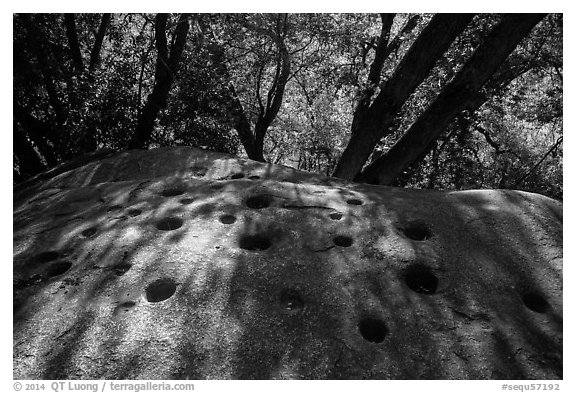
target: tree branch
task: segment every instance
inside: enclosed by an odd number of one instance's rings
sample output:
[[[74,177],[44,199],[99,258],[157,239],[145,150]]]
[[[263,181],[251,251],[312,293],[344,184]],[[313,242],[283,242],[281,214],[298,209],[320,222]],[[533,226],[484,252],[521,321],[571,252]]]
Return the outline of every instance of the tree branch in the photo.
[[[169,93],[179,67],[180,59],[184,49],[189,27],[188,14],[181,14],[175,33],[175,38],[169,54],[167,46],[166,29],[168,14],[157,14],[155,26],[155,38],[158,55],[155,72],[155,78],[153,90],[142,110],[138,118],[136,129],[129,143],[129,148],[142,148],[146,147],[153,131],[155,121],[160,110],[166,107]]]
[[[489,133],[489,132],[479,125],[475,125],[474,129],[481,133],[484,137],[486,141],[490,146],[494,148],[495,152],[497,155],[506,154],[511,154],[513,155],[521,161],[521,157],[510,149],[501,149],[499,145],[493,140]]]
[[[219,73],[225,77],[228,81],[228,90],[230,94],[230,111],[234,125],[233,125],[247,154],[250,159],[257,159],[261,157],[256,151],[254,134],[252,133],[251,126],[235,88],[225,60],[225,54],[224,49],[221,44],[218,44],[215,35],[210,26],[206,24],[200,16],[198,23],[202,33],[212,39],[214,43],[208,46],[208,50]]]
[[[98,31],[96,35],[95,42],[91,53],[90,60],[89,71],[93,72],[99,62],[102,45],[107,29],[111,19],[111,13],[106,13],[102,15],[101,22]]]
[[[389,184],[428,150],[431,142],[436,139],[455,116],[470,105],[470,101],[478,97],[480,89],[495,72],[519,43],[545,15],[541,14],[521,14],[517,15],[507,14],[502,20],[489,34],[472,55],[453,79],[442,91],[430,106],[388,152],[373,162],[357,177],[357,181],[381,184]]]
[[[386,59],[394,52],[398,50],[402,42],[404,37],[412,32],[417,25],[419,20],[422,18],[418,15],[413,15],[405,24],[400,32],[394,38],[386,48],[385,57]]]
[[[415,41],[397,67],[392,76],[382,87],[380,91],[368,109],[355,112],[352,124],[352,136],[338,163],[334,172],[334,176],[351,180],[358,174],[378,142],[392,131],[389,128],[398,112],[408,98],[429,74],[436,62],[449,47],[454,40],[466,27],[472,18],[473,14],[436,14]]]
[[[286,84],[290,75],[290,55],[283,38],[278,36],[277,45],[279,53],[277,68],[278,66],[278,73],[274,83],[268,94],[269,101],[267,103],[266,111],[263,117],[258,119],[255,129],[256,142],[258,146],[262,146],[266,132],[278,113],[281,106]],[[286,17],[283,23],[286,24]]]
[[[522,184],[538,167],[559,145],[559,144],[563,142],[563,136],[560,136],[555,143],[544,155],[525,175],[514,184],[513,188],[516,188]]]
[[[71,56],[77,72],[81,73],[83,70],[83,62],[76,28],[75,19],[75,15],[72,13],[65,13],[64,16],[64,20]]]
[[[259,107],[259,116],[263,116],[265,112],[264,104],[263,103],[261,93],[262,78],[265,65],[263,64],[262,64],[258,71],[256,82],[256,96]]]
[[[368,85],[374,88],[379,84],[383,65],[386,58],[389,37],[395,14],[381,14],[381,19],[382,25],[380,35],[375,50],[375,56],[370,68],[368,79]]]
[[[357,110],[362,110],[368,108],[370,104],[370,101],[380,81],[383,66],[387,56],[387,50],[390,32],[395,15],[396,14],[381,14],[381,21],[382,23],[380,35],[375,50],[375,56],[370,68],[366,86],[359,98]]]

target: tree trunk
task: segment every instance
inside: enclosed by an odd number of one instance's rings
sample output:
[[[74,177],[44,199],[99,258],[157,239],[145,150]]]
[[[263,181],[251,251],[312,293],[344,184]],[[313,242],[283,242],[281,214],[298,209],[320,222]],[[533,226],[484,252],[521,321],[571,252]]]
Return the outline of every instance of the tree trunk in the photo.
[[[427,151],[432,141],[436,139],[458,113],[472,105],[478,99],[480,89],[506,59],[518,44],[544,16],[543,14],[525,14],[523,15],[507,15],[490,33],[450,83],[443,90],[429,107],[389,151],[369,165],[355,180],[362,182],[386,185],[390,183]]]
[[[290,74],[290,55],[282,37],[280,35],[276,38],[276,42],[279,52],[277,62],[277,72],[271,88],[268,92],[266,106],[260,113],[255,128],[255,138],[254,145],[255,149],[254,153],[255,155],[253,159],[261,162],[265,162],[263,154],[264,139],[268,129],[276,117],[280,109],[283,99],[286,84]]]
[[[234,128],[238,134],[240,140],[249,158],[254,159],[257,157],[255,145],[255,138],[252,132],[250,123],[245,112],[232,81],[231,76],[225,61],[225,55],[223,47],[217,43],[214,34],[205,22],[200,17],[198,21],[201,32],[206,36],[209,36],[214,42],[208,45],[208,49],[213,63],[219,72],[228,82],[227,89],[230,95],[228,101],[230,104],[229,108],[233,123]]]
[[[391,132],[389,128],[396,114],[416,88],[426,78],[437,61],[443,54],[454,40],[466,27],[472,18],[473,14],[436,14],[415,41],[398,66],[392,76],[382,87],[381,91],[368,108],[355,111],[352,126],[352,133],[351,138],[334,172],[334,176],[351,180],[358,174],[379,140]]]
[[[166,27],[168,16],[167,14],[157,14],[155,30],[158,55],[155,73],[155,81],[152,93],[148,97],[147,101],[139,116],[135,132],[129,144],[129,148],[146,148],[154,128],[155,121],[160,110],[166,107],[169,92],[178,70],[181,56],[183,52],[189,28],[188,14],[181,14],[176,28],[175,37],[168,54],[166,31]]]
[[[375,50],[374,59],[370,67],[366,87],[363,92],[361,92],[358,102],[358,108],[369,107],[371,98],[380,82],[382,69],[385,61],[389,54],[387,51],[390,32],[395,15],[396,14],[381,14],[381,23],[382,23],[380,35]]]
[[[111,19],[111,13],[106,13],[102,15],[101,22],[96,36],[94,45],[91,53],[90,60],[89,71],[93,72],[99,62],[102,45],[107,29]]]
[[[279,112],[282,102],[286,84],[290,76],[290,54],[285,44],[282,34],[286,34],[286,21],[287,15],[283,15],[285,21],[281,24],[283,32],[277,31],[275,35],[264,29],[260,29],[250,25],[249,27],[272,39],[278,48],[277,71],[271,87],[268,91],[266,105],[261,104],[259,115],[253,133],[249,121],[232,82],[231,76],[225,62],[224,49],[216,42],[210,45],[208,49],[219,72],[229,81],[228,88],[230,95],[230,110],[236,131],[247,154],[250,159],[262,162],[266,162],[263,154],[264,140],[268,129]],[[199,18],[200,29],[205,34],[210,34],[215,41],[214,34],[204,22]],[[258,89],[257,96],[261,97]]]
[[[403,40],[404,36],[405,36],[412,32],[417,25],[419,20],[421,19],[420,15],[413,15],[405,24],[401,31],[397,35],[389,44],[386,49],[385,58],[388,58],[390,55],[398,50]]]
[[[76,28],[75,19],[75,15],[72,13],[65,13],[64,16],[64,21],[66,29],[66,33],[70,49],[71,56],[76,69],[80,74],[83,70],[83,62]]]

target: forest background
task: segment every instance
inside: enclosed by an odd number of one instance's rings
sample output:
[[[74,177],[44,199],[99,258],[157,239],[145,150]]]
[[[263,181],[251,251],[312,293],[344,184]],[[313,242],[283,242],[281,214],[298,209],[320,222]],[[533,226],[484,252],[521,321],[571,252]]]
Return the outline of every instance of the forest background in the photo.
[[[68,160],[104,151],[163,146],[190,145],[361,182],[408,187],[443,189],[508,188],[527,190],[562,200],[563,116],[563,14],[78,14],[13,14],[13,180],[15,185]]]

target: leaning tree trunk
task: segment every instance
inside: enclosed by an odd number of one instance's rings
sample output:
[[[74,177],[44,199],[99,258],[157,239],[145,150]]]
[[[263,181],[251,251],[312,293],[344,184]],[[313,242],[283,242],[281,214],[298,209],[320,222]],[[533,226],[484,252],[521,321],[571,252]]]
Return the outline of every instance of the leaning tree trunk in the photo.
[[[109,24],[111,19],[111,13],[106,13],[102,15],[101,23],[98,30],[93,48],[91,52],[89,68],[89,72],[93,72],[98,64],[100,59],[100,54],[104,38]]]
[[[276,42],[279,52],[277,62],[277,72],[272,86],[268,93],[266,106],[262,112],[262,108],[254,129],[254,157],[249,157],[257,161],[266,162],[263,154],[264,140],[268,129],[276,117],[280,109],[283,99],[286,84],[290,74],[290,55],[282,37],[278,36]]]
[[[461,111],[470,107],[471,103],[477,100],[480,90],[484,84],[497,70],[519,43],[545,15],[541,14],[525,14],[523,15],[507,15],[490,33],[450,83],[443,90],[430,106],[388,152],[371,163],[355,180],[366,183],[388,185],[428,150],[431,144]]]
[[[83,62],[76,28],[75,19],[75,14],[68,13],[64,15],[64,22],[67,36],[69,44],[70,52],[73,62],[78,73],[81,73],[83,70]]]
[[[188,14],[182,14],[179,19],[174,38],[169,54],[166,34],[167,14],[157,14],[155,30],[158,55],[155,73],[155,82],[152,93],[148,97],[147,101],[140,113],[135,132],[129,144],[129,148],[146,148],[154,128],[154,124],[160,110],[166,107],[169,92],[180,65],[180,59],[184,49],[189,28],[188,18]]]
[[[391,132],[389,128],[397,113],[408,98],[429,74],[436,62],[445,52],[454,40],[466,27],[473,17],[473,14],[437,14],[432,19],[413,44],[400,63],[391,78],[386,82],[370,107],[355,111],[351,129],[352,133],[350,140],[339,161],[333,175],[345,179],[352,180],[359,173],[378,142]]]

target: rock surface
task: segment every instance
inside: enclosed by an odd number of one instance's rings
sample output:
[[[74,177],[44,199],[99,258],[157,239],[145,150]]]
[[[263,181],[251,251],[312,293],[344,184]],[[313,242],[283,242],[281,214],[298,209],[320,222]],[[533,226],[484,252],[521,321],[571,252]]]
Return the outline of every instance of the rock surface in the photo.
[[[401,189],[357,184],[187,147],[123,152],[14,189],[14,379],[247,379],[290,378],[339,379],[562,379],[562,203],[537,194],[498,190],[451,192]]]

